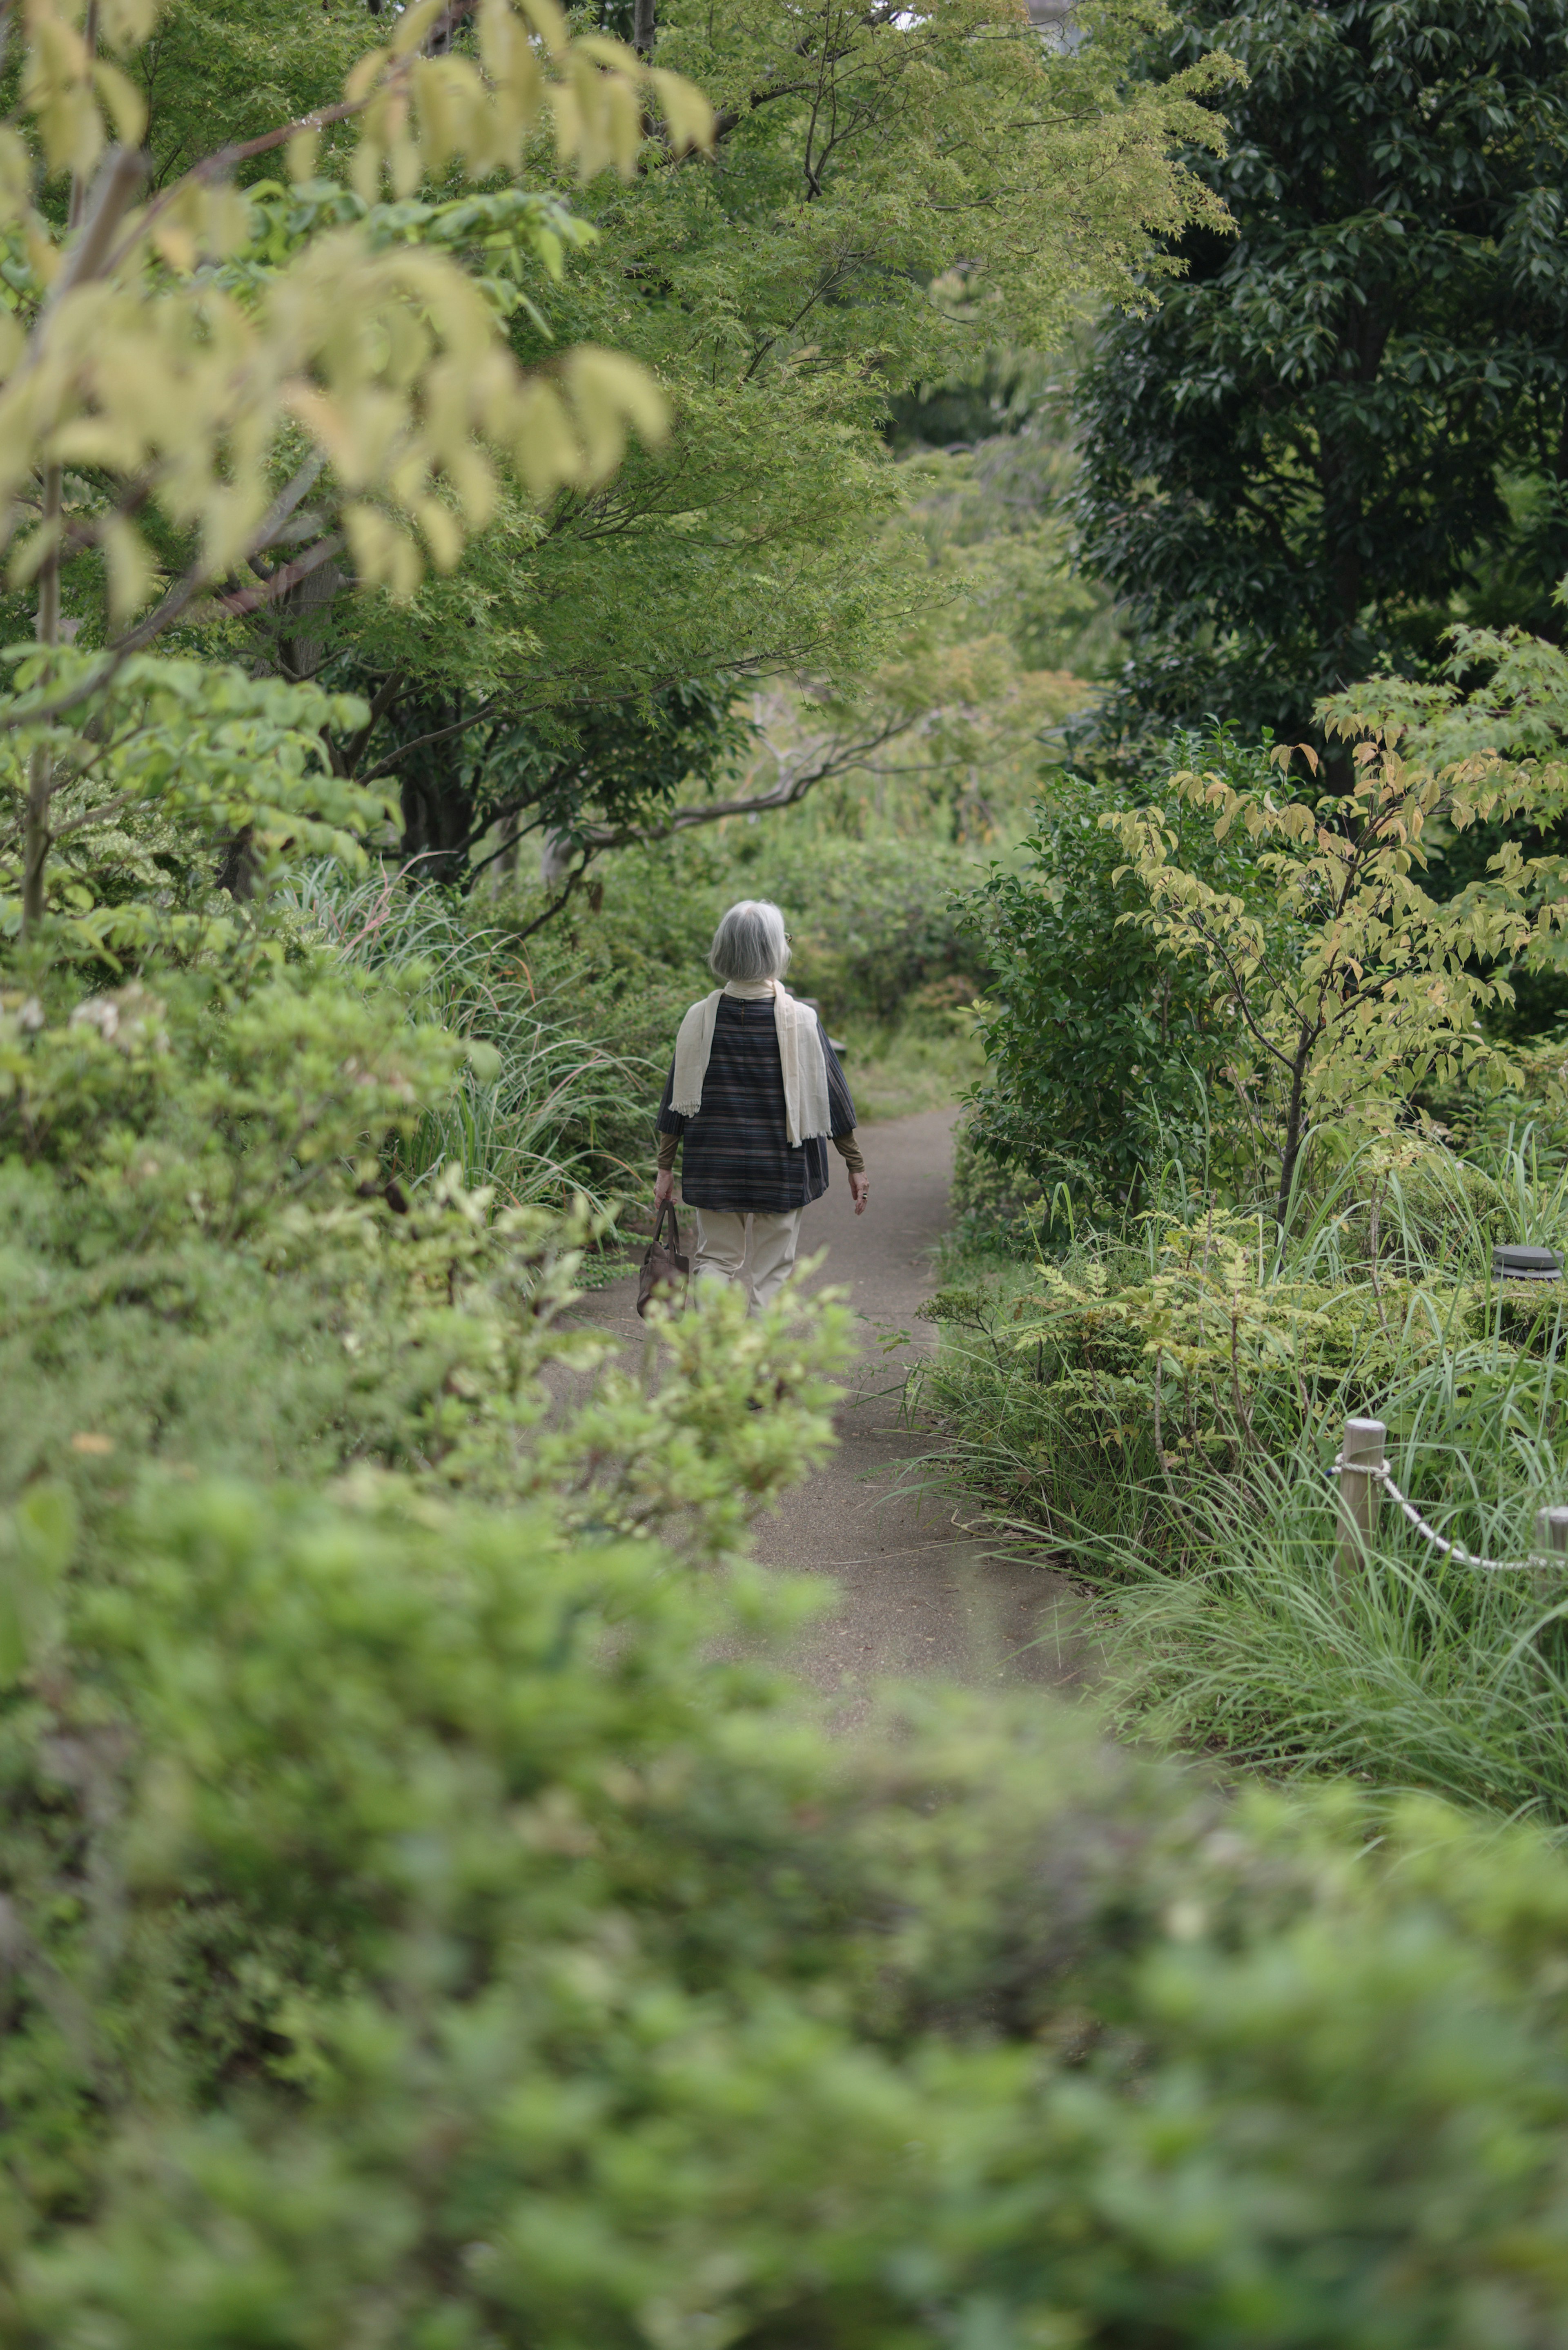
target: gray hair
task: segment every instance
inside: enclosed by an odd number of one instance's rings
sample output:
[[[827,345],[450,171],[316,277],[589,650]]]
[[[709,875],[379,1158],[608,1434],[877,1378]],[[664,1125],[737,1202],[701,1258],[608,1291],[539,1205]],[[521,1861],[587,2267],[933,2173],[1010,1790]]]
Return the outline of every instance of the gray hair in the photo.
[[[711,969],[722,981],[753,984],[782,977],[790,962],[790,950],[781,910],[767,900],[742,900],[731,908],[722,919],[715,932],[708,961]]]

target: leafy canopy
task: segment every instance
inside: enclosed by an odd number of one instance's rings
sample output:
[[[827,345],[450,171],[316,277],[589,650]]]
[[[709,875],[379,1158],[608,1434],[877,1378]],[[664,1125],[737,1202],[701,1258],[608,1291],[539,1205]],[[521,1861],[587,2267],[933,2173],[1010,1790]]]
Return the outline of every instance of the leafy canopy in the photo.
[[[1171,150],[1220,135],[1197,96],[1221,86],[1227,68],[1212,58],[1159,88],[1127,81],[1128,57],[1164,17],[1139,0],[1092,8],[1093,36],[1069,54],[1044,46],[1021,8],[945,0],[915,14],[861,0],[789,14],[746,0],[671,0],[658,12],[655,56],[699,81],[715,99],[713,146],[676,162],[651,150],[629,179],[601,178],[573,199],[600,235],[514,315],[513,346],[524,369],[541,369],[561,345],[614,348],[638,358],[662,386],[671,430],[658,452],[634,445],[611,480],[561,489],[540,527],[506,505],[454,577],[429,580],[409,609],[339,610],[318,631],[388,703],[356,771],[369,777],[440,763],[410,746],[431,733],[424,712],[443,702],[452,801],[471,795],[461,731],[480,741],[498,721],[532,729],[542,748],[602,724],[607,703],[649,705],[669,691],[794,673],[852,693],[945,590],[917,545],[893,529],[905,493],[881,437],[890,399],[908,384],[968,362],[982,340],[1059,338],[1086,300],[1132,298],[1139,266],[1159,267],[1154,239],[1221,211]],[[531,825],[560,820],[513,779],[477,804],[481,816],[519,803]]]
[[[534,126],[547,109],[558,157],[588,174],[612,159],[627,170],[643,136],[642,102],[660,106],[672,149],[708,133],[708,109],[694,90],[599,36],[573,43],[554,0],[477,0],[472,57],[451,51],[452,8],[421,0],[354,62],[335,104],[193,161],[148,194],[145,91],[99,44],[132,61],[156,33],[157,0],[115,0],[85,12],[68,0],[43,0],[28,12],[15,107],[0,129],[0,239],[8,250],[0,309],[0,542],[13,588],[37,580],[36,638],[48,648],[61,641],[61,568],[67,552],[91,553],[101,566],[109,644],[40,705],[0,699],[0,733],[93,702],[130,657],[193,609],[203,589],[227,580],[233,610],[286,597],[346,550],[361,582],[409,595],[428,561],[449,569],[493,512],[503,462],[536,494],[596,480],[618,460],[629,425],[658,437],[665,410],[648,377],[611,354],[579,348],[530,376],[507,349],[503,323],[519,300],[523,254],[556,269],[571,227],[561,205],[509,192],[458,206],[410,202],[425,179],[514,177]],[[16,872],[24,928],[45,919],[56,792],[81,761],[61,767],[47,740],[29,750]],[[322,120],[356,124],[348,192],[313,178]],[[282,149],[299,197],[275,187],[249,199],[231,184],[234,163]],[[159,576],[161,551],[181,575],[133,626]]]
[[[58,515],[28,531],[18,494],[31,475],[56,465],[93,468],[114,490],[82,528],[110,557],[112,608],[122,618],[140,601],[152,572],[134,511],[149,504],[198,540],[183,597],[271,543],[331,464],[341,525],[362,577],[408,590],[428,556],[447,565],[494,505],[496,458],[515,463],[535,489],[594,477],[618,456],[627,421],[658,431],[658,400],[635,371],[583,353],[555,384],[525,378],[508,356],[483,293],[440,245],[383,237],[323,207],[264,268],[224,270],[254,238],[250,204],[230,186],[221,149],[140,203],[143,99],[119,65],[93,54],[68,5],[31,10],[18,111],[0,140],[0,218],[25,263],[0,350],[1,483],[14,577],[33,575],[64,538]],[[384,183],[406,200],[427,176],[515,174],[529,131],[547,107],[559,154],[586,174],[636,151],[643,92],[669,110],[677,141],[705,135],[708,111],[693,91],[598,36],[573,43],[550,0],[524,14],[507,0],[483,0],[475,11],[477,56],[426,53],[441,0],[422,0],[396,19],[389,44],[359,57],[332,112],[358,125],[349,177],[363,206],[373,207]],[[113,49],[133,53],[154,31],[152,0],[119,0],[93,18]],[[317,130],[284,123],[258,143],[286,151],[291,179],[311,182]],[[74,180],[72,215],[62,228],[39,204],[39,181],[67,171]],[[299,456],[280,496],[273,467],[292,435]],[[544,224],[528,217],[517,225],[537,241]]]
[[[1247,85],[1223,100],[1234,131],[1225,154],[1193,152],[1189,166],[1234,219],[1233,238],[1200,220],[1171,249],[1188,268],[1151,308],[1111,321],[1084,395],[1085,560],[1126,598],[1140,632],[1122,709],[1198,723],[1215,712],[1248,733],[1302,730],[1314,697],[1386,666],[1421,672],[1449,619],[1505,619],[1554,634],[1551,593],[1568,559],[1562,504],[1568,429],[1568,280],[1562,231],[1568,117],[1568,12],[1559,0],[1333,0],[1327,5],[1193,0],[1177,29],[1151,43],[1145,68],[1158,82],[1221,48],[1246,67]]]

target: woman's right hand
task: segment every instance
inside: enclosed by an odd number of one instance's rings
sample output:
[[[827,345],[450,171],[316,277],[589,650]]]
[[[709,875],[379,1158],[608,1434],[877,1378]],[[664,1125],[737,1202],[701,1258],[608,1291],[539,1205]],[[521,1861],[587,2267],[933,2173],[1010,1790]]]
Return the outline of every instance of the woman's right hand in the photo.
[[[657,1171],[654,1191],[654,1201],[656,1212],[661,1211],[664,1205],[672,1200],[675,1181],[673,1171],[660,1169]]]

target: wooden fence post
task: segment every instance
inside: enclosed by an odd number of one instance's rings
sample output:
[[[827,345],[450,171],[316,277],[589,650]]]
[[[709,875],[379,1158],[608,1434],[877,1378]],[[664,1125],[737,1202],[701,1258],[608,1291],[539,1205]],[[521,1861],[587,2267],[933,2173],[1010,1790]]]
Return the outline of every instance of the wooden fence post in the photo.
[[[1538,1511],[1535,1524],[1537,1552],[1552,1555],[1568,1555],[1568,1506],[1557,1505]],[[1551,1566],[1536,1566],[1533,1577],[1536,1596],[1542,1604],[1552,1596],[1553,1586],[1561,1586],[1564,1569],[1568,1567],[1568,1556],[1563,1556],[1563,1565],[1554,1571]]]
[[[1382,1483],[1366,1470],[1385,1466],[1386,1424],[1376,1419],[1350,1419],[1345,1424],[1341,1453],[1342,1468],[1338,1482],[1338,1513],[1339,1534],[1335,1561],[1336,1574],[1348,1575],[1364,1565],[1374,1534]]]

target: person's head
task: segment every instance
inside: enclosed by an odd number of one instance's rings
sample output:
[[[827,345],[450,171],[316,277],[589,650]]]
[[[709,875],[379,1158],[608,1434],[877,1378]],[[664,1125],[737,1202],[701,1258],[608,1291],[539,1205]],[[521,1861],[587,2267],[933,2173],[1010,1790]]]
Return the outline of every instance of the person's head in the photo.
[[[731,908],[722,917],[714,934],[709,958],[710,968],[721,981],[753,984],[782,977],[789,963],[790,949],[782,912],[774,903],[763,900],[742,900]]]

